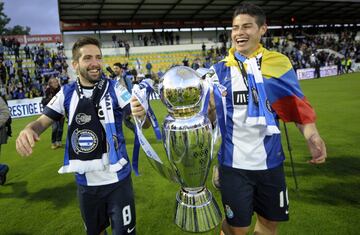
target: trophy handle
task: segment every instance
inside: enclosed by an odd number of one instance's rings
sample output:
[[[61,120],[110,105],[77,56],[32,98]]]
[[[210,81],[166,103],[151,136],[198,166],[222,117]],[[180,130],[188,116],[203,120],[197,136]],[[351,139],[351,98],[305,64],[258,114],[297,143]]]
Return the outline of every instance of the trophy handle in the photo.
[[[161,175],[169,180],[177,183],[179,182],[178,178],[173,170],[169,167],[164,164],[159,156],[152,147],[145,136],[143,135],[142,131],[142,127],[148,115],[145,115],[143,119],[140,120],[138,117],[134,116],[136,127],[136,134],[140,144],[146,155],[148,160],[153,168]],[[134,86],[133,93],[138,100],[144,108],[147,114],[150,108],[147,97],[147,93],[142,91],[139,86]],[[155,115],[148,118],[152,118],[156,119]],[[152,124],[155,122],[152,120]]]
[[[177,176],[171,168],[166,166],[161,160],[161,159],[152,147],[145,137],[142,132],[142,127],[143,121],[140,120],[136,117],[134,117],[136,125],[137,130],[137,134],[141,144],[140,144],[144,151],[151,166],[162,176],[173,182],[178,183],[179,183],[178,177]]]
[[[177,176],[172,169],[159,162],[154,160],[154,159],[147,157],[149,158],[147,158],[151,166],[163,177],[171,181],[176,183],[180,183]]]

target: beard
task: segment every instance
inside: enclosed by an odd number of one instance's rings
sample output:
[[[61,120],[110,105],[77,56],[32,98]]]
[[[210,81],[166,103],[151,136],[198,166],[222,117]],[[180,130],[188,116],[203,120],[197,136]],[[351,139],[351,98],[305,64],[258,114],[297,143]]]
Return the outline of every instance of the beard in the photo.
[[[79,73],[82,77],[88,81],[93,84],[97,83],[101,78],[101,67],[94,67],[88,68],[84,67],[80,67],[79,69]],[[97,74],[89,72],[92,70],[97,70],[98,72]]]

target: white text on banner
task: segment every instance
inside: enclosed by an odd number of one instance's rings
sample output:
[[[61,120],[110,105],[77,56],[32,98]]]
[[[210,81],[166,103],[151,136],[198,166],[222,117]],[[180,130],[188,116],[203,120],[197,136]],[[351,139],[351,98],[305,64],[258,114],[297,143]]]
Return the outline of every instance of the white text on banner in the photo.
[[[42,97],[36,97],[38,98],[26,99],[10,100],[8,101],[8,105],[11,117],[13,118],[17,118],[42,114],[43,108],[41,103]]]

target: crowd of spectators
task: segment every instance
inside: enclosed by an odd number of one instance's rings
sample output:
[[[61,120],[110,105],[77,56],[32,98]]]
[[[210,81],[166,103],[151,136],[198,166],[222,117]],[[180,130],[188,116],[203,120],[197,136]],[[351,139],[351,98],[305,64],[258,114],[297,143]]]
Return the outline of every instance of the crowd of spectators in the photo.
[[[354,71],[351,67],[353,61],[360,62],[360,42],[355,40],[355,33],[351,31],[342,31],[339,33],[310,34],[303,31],[297,33],[293,31],[284,32],[282,37],[278,37],[270,34],[267,35],[262,42],[265,47],[269,49],[281,52],[289,57],[293,65],[295,70],[305,68],[315,68],[318,72],[318,76],[320,76],[320,67],[335,65],[338,67],[338,74]],[[185,56],[182,61],[178,61],[170,66],[171,67],[182,65],[190,67],[195,70],[202,68],[209,68],[214,64],[223,59],[227,54],[228,49],[226,46],[229,42],[229,38],[224,31],[219,37],[220,46],[207,48],[204,42],[201,47],[201,54],[192,59],[188,58],[191,56]],[[165,71],[161,69],[158,71],[153,71],[151,62],[147,61],[144,69],[142,63],[137,57],[131,69],[127,64],[123,69],[128,73],[133,83],[137,83],[145,78],[151,78],[157,83]]]
[[[353,62],[360,63],[360,41],[355,40],[357,30],[342,28],[333,32],[326,31],[322,32],[312,28],[311,30],[297,29],[286,30],[280,33],[281,36],[274,36],[274,31],[268,31],[267,35],[263,39],[262,43],[267,49],[278,51],[288,56],[295,70],[306,68],[314,68],[318,70],[322,67],[336,65],[338,70],[338,74],[353,72]],[[181,65],[188,66],[194,69],[202,68],[209,68],[214,64],[223,59],[227,54],[228,48],[225,46],[230,44],[229,38],[225,32],[219,35],[220,47],[215,47],[207,48],[204,42],[201,48],[202,53],[191,62],[186,55],[181,62],[175,63],[170,67]]]
[[[30,46],[26,44],[22,48],[20,43],[15,39],[8,39],[4,38],[1,38],[0,51],[0,95],[9,99],[18,99],[40,97],[44,96],[44,92],[46,88],[48,80],[51,78],[57,78],[61,84],[65,84],[69,82],[69,77],[67,73],[68,67],[63,45],[59,42],[56,44],[57,48],[52,50],[48,49],[42,44]]]
[[[3,37],[0,44],[0,95],[9,99],[16,99],[40,97],[44,95],[49,78],[57,78],[61,85],[68,83],[69,77],[67,72],[68,66],[64,52],[62,43],[56,43],[57,49],[51,49],[45,48],[44,44],[34,45],[27,45],[22,46],[16,39],[7,39]],[[337,32],[330,32],[323,33],[316,31],[311,32],[301,29],[284,31],[276,34],[281,36],[274,36],[274,31],[268,31],[262,42],[266,48],[278,51],[288,56],[293,64],[295,70],[305,68],[319,68],[325,66],[337,65],[339,74],[353,71],[351,62],[360,63],[360,42],[355,40],[356,30],[341,30]],[[195,70],[201,68],[209,68],[215,63],[223,59],[227,54],[227,46],[231,45],[230,39],[225,31],[219,35],[220,48],[219,46],[207,48],[203,42],[201,49],[202,53],[194,58],[190,59],[186,56],[182,60],[172,64],[170,67],[181,65],[188,66]],[[145,65],[137,58],[133,64],[124,64],[124,72],[131,76],[132,83],[137,83],[145,78],[150,78],[157,82],[168,68],[162,68],[157,71],[154,70],[152,62],[147,60]],[[158,35],[155,32],[150,35],[139,35],[138,40],[142,42],[144,46],[148,46],[179,43],[179,37],[171,32],[164,32]],[[126,46],[129,44],[120,40],[114,33],[112,39],[115,46]],[[129,52],[126,57],[130,57]]]
[[[314,68],[326,66],[337,65],[339,73],[344,73],[352,70],[351,65],[353,61],[356,63],[360,62],[360,42],[355,40],[356,34],[357,31],[345,30],[338,32],[307,32],[304,30],[298,29],[300,30],[285,32],[283,37],[275,37],[270,34],[263,38],[263,42],[266,47],[281,52],[289,57],[295,69],[310,68],[310,67]]]

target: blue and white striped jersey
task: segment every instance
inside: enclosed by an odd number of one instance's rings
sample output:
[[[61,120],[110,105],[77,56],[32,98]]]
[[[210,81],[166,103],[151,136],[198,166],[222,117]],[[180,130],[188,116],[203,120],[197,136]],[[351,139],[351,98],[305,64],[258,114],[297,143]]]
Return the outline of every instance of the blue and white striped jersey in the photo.
[[[226,137],[222,136],[222,141],[221,150],[219,154],[219,158],[220,164],[233,168],[249,170],[262,170],[276,167],[282,164],[285,157],[281,145],[281,138],[280,134],[274,134],[270,136],[266,136],[266,126],[254,125],[245,124],[245,120],[247,116],[248,100],[248,91],[241,73],[237,66],[226,66],[225,62],[219,62],[211,68],[215,73],[211,79],[217,81],[222,85],[226,87],[226,107],[224,111],[226,120]]]
[[[108,166],[102,171],[94,171],[81,174],[77,173],[75,174],[77,183],[81,185],[94,186],[111,184],[120,181],[130,174],[131,168],[125,146],[125,140],[122,129],[123,112],[125,108],[129,108],[128,106],[131,96],[125,88],[115,81],[109,80],[109,86],[113,86],[114,89],[108,89],[113,107],[117,138],[120,150],[123,156],[128,162],[122,169],[117,172],[111,172],[108,170]],[[77,83],[72,83],[64,86],[53,98],[44,109],[44,114],[54,120],[58,120],[61,116],[65,115],[67,118],[70,126],[79,98],[76,89]],[[85,97],[91,97],[93,89],[89,89],[83,88],[83,90]],[[68,151],[69,140],[67,138],[66,143],[65,151]]]

